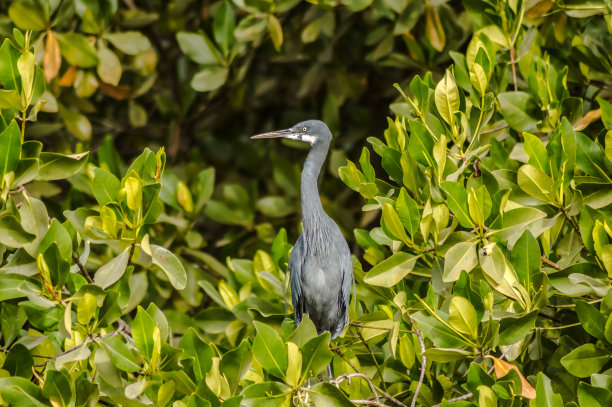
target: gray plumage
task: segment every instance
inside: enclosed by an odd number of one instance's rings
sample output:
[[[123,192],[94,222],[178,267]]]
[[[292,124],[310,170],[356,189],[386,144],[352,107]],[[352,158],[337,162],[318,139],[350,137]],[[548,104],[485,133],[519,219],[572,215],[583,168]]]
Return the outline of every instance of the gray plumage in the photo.
[[[323,209],[319,195],[317,181],[322,166],[326,158],[332,138],[331,132],[323,122],[316,120],[310,120],[297,124],[289,129],[266,133],[251,137],[255,139],[282,137],[306,142],[312,145],[301,174],[301,198],[303,229],[302,235],[298,239],[291,253],[288,265],[296,325],[301,322],[302,314],[307,314],[314,324],[319,334],[329,330],[333,339],[341,334],[348,321],[348,314],[351,287],[353,283],[352,263],[349,247],[338,226]]]

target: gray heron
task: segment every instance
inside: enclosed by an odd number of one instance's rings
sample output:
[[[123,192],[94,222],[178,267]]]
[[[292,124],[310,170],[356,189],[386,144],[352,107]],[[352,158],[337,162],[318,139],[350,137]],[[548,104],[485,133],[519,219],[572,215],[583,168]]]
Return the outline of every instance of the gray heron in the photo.
[[[329,330],[332,340],[341,334],[347,323],[351,289],[353,282],[352,261],[349,247],[337,224],[331,219],[323,209],[318,190],[318,177],[329,150],[332,135],[327,125],[319,120],[308,120],[297,124],[290,128],[256,135],[250,138],[256,139],[283,138],[300,141],[310,144],[311,148],[304,164],[301,176],[301,204],[303,229],[291,252],[288,265],[295,321],[296,325],[300,324],[303,314],[307,314],[314,324],[319,334]],[[331,366],[328,366],[328,373],[331,381]]]

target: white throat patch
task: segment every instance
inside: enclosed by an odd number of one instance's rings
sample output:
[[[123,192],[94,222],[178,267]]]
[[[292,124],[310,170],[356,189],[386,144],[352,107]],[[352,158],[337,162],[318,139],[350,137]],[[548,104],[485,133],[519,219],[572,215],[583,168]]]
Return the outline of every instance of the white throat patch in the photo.
[[[296,140],[306,142],[312,145],[317,141],[317,137],[306,134],[293,134],[287,137],[288,138],[294,140]]]

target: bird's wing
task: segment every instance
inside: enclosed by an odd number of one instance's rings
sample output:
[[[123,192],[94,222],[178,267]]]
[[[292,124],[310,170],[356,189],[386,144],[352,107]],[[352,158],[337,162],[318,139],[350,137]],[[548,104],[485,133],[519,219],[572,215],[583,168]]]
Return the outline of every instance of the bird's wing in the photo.
[[[304,304],[301,287],[302,264],[303,258],[303,240],[301,234],[291,252],[288,265],[288,269],[290,274],[290,279],[291,293],[296,325],[299,325],[303,312],[303,304]]]
[[[337,256],[339,263],[339,267],[342,277],[340,291],[338,299],[339,303],[339,309],[340,313],[338,321],[338,325],[334,336],[340,335],[348,321],[350,299],[351,293],[351,288],[354,287],[354,280],[351,255],[346,241],[343,241],[337,252],[341,255]]]

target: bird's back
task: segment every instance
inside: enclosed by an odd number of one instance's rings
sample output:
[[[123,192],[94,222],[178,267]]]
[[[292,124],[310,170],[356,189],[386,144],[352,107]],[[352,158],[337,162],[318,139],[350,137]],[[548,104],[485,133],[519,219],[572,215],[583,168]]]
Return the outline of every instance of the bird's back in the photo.
[[[347,322],[351,287],[353,283],[352,265],[349,247],[338,227],[327,215],[322,224],[312,230],[305,230],[296,243],[290,256],[289,265],[292,295],[292,301],[294,308],[296,323],[300,322],[303,313],[307,314],[317,328],[319,332],[330,331],[333,338],[339,335],[343,330]]]

